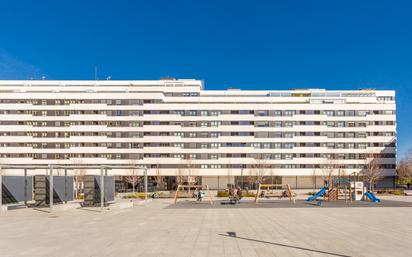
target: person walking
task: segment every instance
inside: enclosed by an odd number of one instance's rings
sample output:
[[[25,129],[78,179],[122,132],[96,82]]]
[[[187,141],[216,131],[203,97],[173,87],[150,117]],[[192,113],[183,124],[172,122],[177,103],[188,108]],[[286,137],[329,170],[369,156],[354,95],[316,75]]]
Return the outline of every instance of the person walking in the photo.
[[[237,200],[238,205],[239,203],[242,198],[242,191],[240,187],[238,185],[237,190],[237,197],[238,199]]]
[[[203,196],[203,192],[200,190],[198,190],[198,201],[200,201],[201,203]]]

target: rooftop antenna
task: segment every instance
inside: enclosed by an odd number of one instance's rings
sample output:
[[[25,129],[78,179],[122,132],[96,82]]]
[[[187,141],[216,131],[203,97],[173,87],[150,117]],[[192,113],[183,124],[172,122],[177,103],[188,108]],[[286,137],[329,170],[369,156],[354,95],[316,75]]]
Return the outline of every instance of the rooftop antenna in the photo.
[[[99,67],[95,66],[95,80],[98,80],[98,68]]]

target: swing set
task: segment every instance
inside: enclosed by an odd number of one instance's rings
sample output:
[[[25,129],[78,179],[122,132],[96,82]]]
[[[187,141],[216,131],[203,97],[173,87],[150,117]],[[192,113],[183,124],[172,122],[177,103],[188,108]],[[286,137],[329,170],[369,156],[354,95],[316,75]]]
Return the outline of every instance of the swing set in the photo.
[[[255,196],[255,203],[257,204],[259,200],[259,198],[264,189],[268,190],[273,189],[280,189],[284,188],[284,185],[286,188],[286,194],[289,198],[289,201],[295,204],[294,192],[291,189],[290,185],[288,184],[282,185],[284,184],[259,184],[257,192]],[[282,196],[281,194],[280,196]]]

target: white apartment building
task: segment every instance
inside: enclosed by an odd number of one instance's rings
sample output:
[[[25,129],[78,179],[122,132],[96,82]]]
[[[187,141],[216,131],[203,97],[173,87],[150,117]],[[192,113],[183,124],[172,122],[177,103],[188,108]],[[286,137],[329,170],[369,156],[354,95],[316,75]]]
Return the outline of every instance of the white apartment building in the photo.
[[[201,182],[213,188],[224,188],[229,183],[243,183],[250,186],[258,180],[265,182],[287,183],[296,188],[320,187],[326,172],[332,169],[335,174],[346,175],[364,170],[371,161],[376,162],[385,178],[379,183],[383,186],[392,186],[396,162],[396,115],[395,92],[369,89],[349,91],[332,91],[321,89],[303,89],[272,91],[230,89],[226,90],[205,90],[202,81],[190,79],[168,79],[147,81],[0,81],[0,165],[76,164],[87,165],[143,165],[147,167],[149,175],[164,177],[166,187],[171,188],[176,182],[176,178],[201,178]],[[118,175],[127,175],[131,171],[119,169],[111,171]],[[19,173],[23,171],[3,168],[3,174]]]

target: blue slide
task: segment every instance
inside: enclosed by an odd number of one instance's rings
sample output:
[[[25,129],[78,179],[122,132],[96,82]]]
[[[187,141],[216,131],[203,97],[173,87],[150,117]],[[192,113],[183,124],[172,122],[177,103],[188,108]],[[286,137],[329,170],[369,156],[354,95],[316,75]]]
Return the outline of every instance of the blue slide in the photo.
[[[328,188],[328,186],[326,186],[323,188],[318,192],[314,195],[306,199],[308,200],[305,201],[309,201],[309,202],[314,200],[319,197],[323,196],[326,192],[326,191]]]
[[[379,199],[371,192],[369,191],[364,194],[372,201],[376,203],[380,203],[381,202],[380,199]]]

